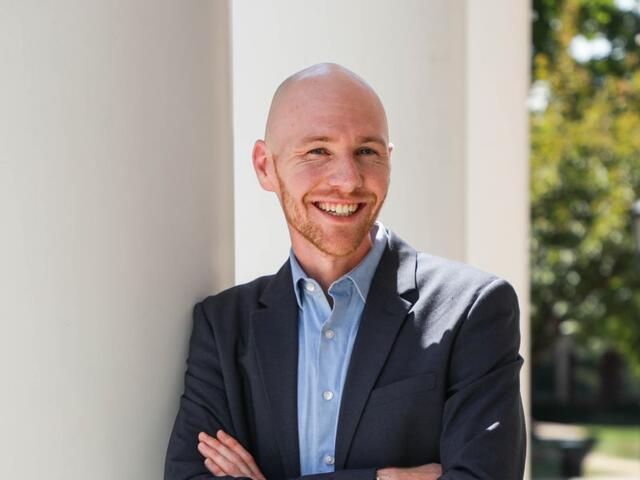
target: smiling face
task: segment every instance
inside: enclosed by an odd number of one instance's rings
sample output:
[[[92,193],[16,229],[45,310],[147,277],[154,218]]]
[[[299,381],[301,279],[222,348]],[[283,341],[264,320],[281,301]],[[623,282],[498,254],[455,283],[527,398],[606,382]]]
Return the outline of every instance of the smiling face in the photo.
[[[326,69],[319,74],[304,76],[283,87],[275,96],[268,122],[266,140],[256,142],[254,149],[254,166],[263,187],[276,193],[282,205],[294,247],[304,243],[331,257],[344,257],[362,249],[368,239],[367,235],[381,208],[388,190],[390,170],[389,162],[391,149],[388,140],[387,123],[383,107],[374,92],[358,78],[343,70]]]

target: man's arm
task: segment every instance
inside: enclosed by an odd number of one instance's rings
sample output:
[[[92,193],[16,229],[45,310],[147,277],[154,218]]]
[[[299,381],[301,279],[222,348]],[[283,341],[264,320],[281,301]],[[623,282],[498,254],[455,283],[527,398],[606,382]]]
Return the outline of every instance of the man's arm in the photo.
[[[234,438],[224,432],[219,431],[215,438],[208,435],[202,435],[201,439],[204,444],[201,451],[207,458],[206,464],[208,469],[217,477],[228,475],[238,477],[248,472],[260,472],[253,458]],[[347,469],[328,473],[308,475],[296,478],[296,480],[372,480],[376,479],[385,480],[437,480],[442,472],[440,464],[429,464],[411,468],[389,468],[377,470],[373,468],[365,469]],[[260,473],[251,477],[255,480],[264,480],[264,476]]]
[[[519,330],[519,311],[515,290],[506,282],[498,278],[485,287],[478,295],[457,335],[450,360],[448,397],[445,404],[441,440],[441,461],[444,473],[440,478],[444,480],[488,479],[521,480],[523,475],[526,444],[526,434],[519,385],[519,372],[523,361],[518,352],[520,339]]]
[[[222,429],[235,435],[232,425],[214,333],[204,311],[202,304],[198,303],[194,306],[193,317],[193,328],[190,340],[184,391],[180,401],[180,405],[168,446],[165,465],[165,480],[206,479],[214,478],[204,465],[204,458],[198,451],[198,434],[203,431],[212,432]]]

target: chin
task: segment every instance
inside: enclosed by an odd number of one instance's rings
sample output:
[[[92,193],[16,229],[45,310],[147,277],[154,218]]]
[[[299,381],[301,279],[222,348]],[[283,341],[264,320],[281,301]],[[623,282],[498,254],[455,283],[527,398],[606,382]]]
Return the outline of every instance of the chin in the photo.
[[[354,229],[352,226],[348,232],[331,229],[330,231],[324,231],[320,238],[307,238],[313,245],[325,254],[335,257],[345,257],[357,251],[368,234],[369,230],[366,226]]]
[[[335,257],[344,257],[348,256],[357,250],[359,244],[347,244],[345,245],[337,244],[334,242],[328,242],[323,245],[316,244],[315,246],[324,253],[330,256]]]
[[[299,214],[299,210],[295,208],[286,208],[285,215],[290,230],[294,231],[310,245],[324,254],[336,258],[348,257],[359,249],[368,235],[376,217],[362,218],[353,223],[340,225],[324,219],[313,219]]]

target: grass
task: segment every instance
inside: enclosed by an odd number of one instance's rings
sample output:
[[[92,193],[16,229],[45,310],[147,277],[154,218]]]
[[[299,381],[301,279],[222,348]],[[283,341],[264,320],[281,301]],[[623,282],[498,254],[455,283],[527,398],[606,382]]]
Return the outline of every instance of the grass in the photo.
[[[591,436],[597,439],[593,451],[617,457],[633,459],[640,459],[640,425],[627,426],[613,425],[594,425],[586,424],[581,426],[586,428]]]

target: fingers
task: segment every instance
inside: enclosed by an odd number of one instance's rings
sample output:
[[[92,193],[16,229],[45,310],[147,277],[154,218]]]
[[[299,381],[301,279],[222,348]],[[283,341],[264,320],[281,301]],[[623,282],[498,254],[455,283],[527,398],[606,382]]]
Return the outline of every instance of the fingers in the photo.
[[[201,432],[198,437],[199,440],[198,449],[202,455],[206,457],[209,461],[205,460],[205,465],[215,476],[225,475],[250,477],[254,480],[265,480],[263,475],[257,466],[253,458],[242,446],[236,439],[219,429],[216,438]]]
[[[252,455],[233,437],[222,430],[217,431],[217,439],[227,448],[233,452],[242,459],[251,471],[254,480],[264,480],[264,476],[259,469]]]
[[[216,438],[201,433],[198,437],[200,441],[198,445],[198,449],[202,455],[211,460],[228,475],[233,476],[237,476],[252,477],[253,475],[250,468],[246,464],[240,457],[221,444]]]
[[[227,475],[225,471],[220,467],[212,460],[210,458],[206,458],[204,462],[205,465],[210,472],[215,476],[225,476]]]
[[[253,462],[253,458],[236,439],[222,430],[218,430],[216,434],[217,439],[224,445],[232,450],[246,462],[250,461]]]

